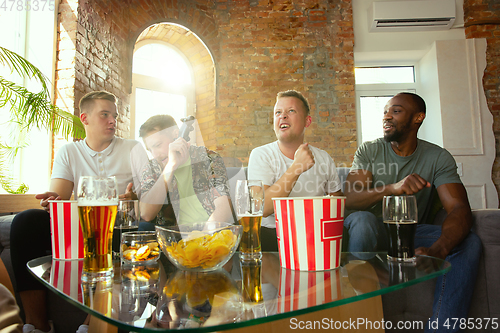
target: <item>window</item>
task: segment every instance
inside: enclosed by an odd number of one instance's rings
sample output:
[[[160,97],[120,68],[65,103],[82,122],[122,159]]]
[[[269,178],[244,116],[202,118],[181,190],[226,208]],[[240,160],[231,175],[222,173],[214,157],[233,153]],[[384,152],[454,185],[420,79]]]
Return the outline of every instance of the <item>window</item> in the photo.
[[[195,115],[193,74],[189,62],[180,51],[167,43],[155,41],[143,41],[137,44],[133,60],[133,93],[131,101],[132,108],[131,125],[131,130],[135,139],[139,139],[139,128],[151,116],[159,114],[170,114],[180,126],[180,119],[190,115]]]
[[[384,107],[388,100],[398,93],[404,91],[411,92],[415,92],[416,79],[414,66],[392,66],[388,67],[359,67],[355,68],[356,95],[357,100],[358,134],[358,144],[376,139],[383,136],[382,123]]]
[[[14,10],[9,12],[0,11],[0,29],[2,33],[0,37],[0,45],[26,58],[43,72],[50,80],[53,76],[55,47],[54,34],[56,26],[57,11],[20,11]],[[49,185],[52,147],[51,142],[51,134],[44,130],[33,128],[26,137],[26,147],[19,151],[14,161],[8,161],[10,174],[13,177],[29,186],[29,193],[40,193],[48,190]],[[10,109],[0,109],[0,142],[12,144],[12,133],[19,136],[18,126],[8,122]],[[1,75],[33,92],[37,92],[41,89],[39,85],[19,77],[14,77],[10,74],[10,70],[0,67]],[[0,193],[6,193],[1,187]]]

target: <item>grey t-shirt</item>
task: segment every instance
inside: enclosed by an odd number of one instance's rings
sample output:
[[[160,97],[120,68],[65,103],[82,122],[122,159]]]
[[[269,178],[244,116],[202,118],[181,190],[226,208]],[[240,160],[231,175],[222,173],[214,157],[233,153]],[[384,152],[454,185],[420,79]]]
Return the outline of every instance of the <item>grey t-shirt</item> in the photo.
[[[462,183],[457,173],[457,169],[455,160],[447,150],[436,145],[423,140],[418,140],[417,147],[415,151],[412,155],[404,157],[397,155],[393,150],[390,143],[386,142],[382,137],[373,141],[363,143],[356,152],[351,170],[369,170],[373,175],[373,187],[391,184],[398,182],[410,174],[415,173],[419,175],[431,184],[431,188],[425,188],[416,194],[418,209],[419,223],[427,223],[423,218],[427,215],[427,211],[431,206],[432,194],[433,190],[443,184],[454,183]],[[382,217],[381,210],[381,201],[368,209],[378,217]]]

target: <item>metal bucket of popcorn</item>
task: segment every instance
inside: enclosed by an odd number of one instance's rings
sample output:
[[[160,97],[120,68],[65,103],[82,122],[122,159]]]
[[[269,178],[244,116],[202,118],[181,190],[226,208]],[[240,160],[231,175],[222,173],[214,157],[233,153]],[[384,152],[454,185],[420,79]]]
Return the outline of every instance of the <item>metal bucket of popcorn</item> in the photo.
[[[54,259],[67,260],[80,259],[84,259],[83,244],[83,236],[80,224],[78,212],[78,205],[76,200],[69,200],[65,201],[61,200],[49,200],[50,210],[50,223],[51,229],[52,255]]]
[[[279,198],[273,198],[280,260],[280,265],[288,269],[306,271],[320,271],[334,269],[340,266],[344,213],[345,197],[323,196],[325,197]]]

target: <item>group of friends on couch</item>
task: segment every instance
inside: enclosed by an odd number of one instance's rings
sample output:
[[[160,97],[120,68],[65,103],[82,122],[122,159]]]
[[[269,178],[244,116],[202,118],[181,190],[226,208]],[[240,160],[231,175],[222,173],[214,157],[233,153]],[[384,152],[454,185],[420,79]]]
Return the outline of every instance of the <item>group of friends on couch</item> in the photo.
[[[437,278],[431,322],[439,322],[438,331],[447,331],[443,325],[447,318],[467,318],[477,272],[481,250],[481,241],[471,232],[472,216],[466,191],[457,173],[455,161],[449,152],[438,146],[417,138],[417,133],[426,115],[425,102],[419,95],[404,92],[397,94],[386,104],[382,121],[384,137],[363,144],[357,149],[343,192],[334,161],[327,152],[305,142],[305,131],[313,122],[308,101],[300,92],[290,90],[277,93],[273,125],[277,140],[251,151],[248,166],[248,179],[262,180],[265,188],[265,204],[261,233],[263,251],[278,251],[272,198],[335,195],[346,195],[346,209],[352,211],[345,219],[344,225],[349,241],[347,248],[349,252],[366,252],[387,250],[388,242],[381,215],[381,202],[385,195],[416,195],[419,217],[415,241],[417,254],[434,256],[449,261],[452,265],[451,271]],[[80,118],[85,128],[86,139],[63,146],[55,157],[49,191],[37,195],[44,210],[29,210],[16,215],[11,226],[11,254],[17,287],[25,314],[24,332],[54,332],[45,307],[46,289],[27,270],[26,263],[35,258],[50,254],[51,244],[48,200],[68,200],[74,194],[81,176],[116,176],[121,199],[140,199],[141,228],[211,220],[235,223],[226,171],[221,155],[202,146],[196,146],[179,135],[179,127],[170,115],[156,115],[147,120],[140,128],[140,136],[149,154],[138,141],[115,137],[118,113],[116,96],[104,91],[87,93],[79,102]],[[430,211],[436,192],[448,216],[440,227],[432,224]],[[82,325],[78,332],[83,332],[88,326]]]

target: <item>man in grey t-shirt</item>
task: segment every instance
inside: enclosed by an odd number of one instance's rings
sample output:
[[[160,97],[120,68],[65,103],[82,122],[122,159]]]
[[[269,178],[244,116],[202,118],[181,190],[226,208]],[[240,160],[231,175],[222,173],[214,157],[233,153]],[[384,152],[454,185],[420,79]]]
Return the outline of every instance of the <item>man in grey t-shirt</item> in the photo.
[[[345,218],[344,225],[349,235],[348,251],[353,252],[368,252],[387,249],[388,242],[381,215],[381,202],[384,196],[397,195],[415,195],[417,199],[419,217],[415,241],[416,254],[434,256],[451,262],[453,268],[448,274],[438,277],[431,321],[440,323],[438,331],[449,331],[443,326],[448,318],[466,318],[468,311],[476,278],[481,250],[481,243],[478,237],[470,231],[472,224],[472,216],[466,191],[456,172],[456,164],[451,154],[444,149],[425,141],[417,139],[417,133],[425,117],[426,111],[425,103],[420,96],[410,93],[400,93],[392,98],[385,106],[383,122],[384,138],[364,143],[356,152],[351,170],[347,178],[345,190],[347,209],[358,210]],[[432,225],[428,217],[432,199],[432,193],[436,192],[448,215],[441,226]],[[427,324],[426,331],[430,330]]]

